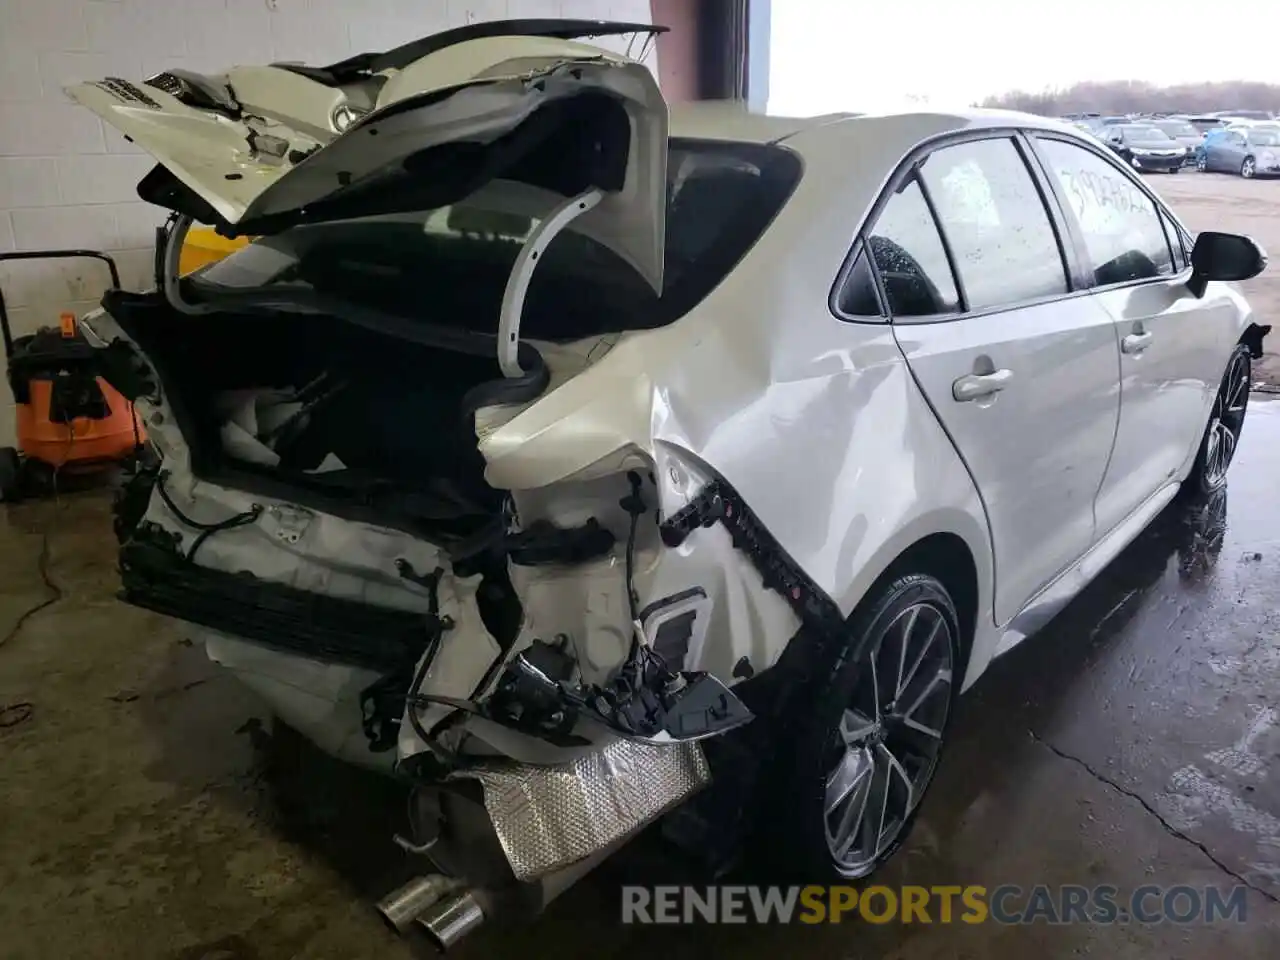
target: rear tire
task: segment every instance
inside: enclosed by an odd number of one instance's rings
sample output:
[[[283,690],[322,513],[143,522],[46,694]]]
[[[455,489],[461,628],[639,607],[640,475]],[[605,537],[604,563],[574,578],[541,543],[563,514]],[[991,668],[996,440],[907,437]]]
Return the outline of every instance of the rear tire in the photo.
[[[777,806],[769,820],[766,845],[773,872],[807,882],[846,882],[869,876],[897,851],[909,834],[940,757],[960,680],[959,621],[954,603],[941,582],[926,574],[910,573],[877,586],[847,622],[847,644],[803,700],[804,718],[798,718],[795,754],[779,770]]]
[[[1245,158],[1242,162],[1240,170],[1240,175],[1246,179],[1253,179],[1256,173],[1256,164],[1254,158],[1250,156]]]
[[[1206,498],[1225,486],[1227,471],[1236,451],[1246,415],[1251,383],[1251,355],[1249,347],[1243,344],[1237,344],[1230,357],[1214,402],[1204,435],[1191,471],[1181,487],[1184,495],[1200,499]]]

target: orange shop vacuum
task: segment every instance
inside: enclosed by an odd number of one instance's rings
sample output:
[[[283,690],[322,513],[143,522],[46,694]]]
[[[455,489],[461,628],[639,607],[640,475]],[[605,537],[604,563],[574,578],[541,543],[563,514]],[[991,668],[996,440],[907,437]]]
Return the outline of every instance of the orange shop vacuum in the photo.
[[[0,447],[0,501],[11,502],[56,490],[63,478],[98,473],[140,452],[145,442],[145,432],[130,403],[98,375],[97,351],[85,340],[72,313],[62,313],[60,327],[43,327],[34,333],[14,338],[3,297],[0,291],[0,325],[6,357],[8,381],[15,401],[17,447]],[[105,262],[114,288],[121,286],[116,263],[105,253],[88,250],[49,250],[0,254],[0,261],[91,258]]]

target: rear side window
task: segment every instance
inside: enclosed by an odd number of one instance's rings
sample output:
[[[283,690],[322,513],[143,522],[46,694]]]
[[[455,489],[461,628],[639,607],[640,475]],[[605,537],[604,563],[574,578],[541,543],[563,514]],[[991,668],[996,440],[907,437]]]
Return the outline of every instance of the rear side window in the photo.
[[[1113,164],[1083,147],[1057,140],[1041,139],[1038,145],[1080,227],[1097,285],[1102,286],[1172,275],[1175,271],[1170,245],[1154,202],[1127,175]]]
[[[942,230],[950,246],[968,310],[980,310],[1063,294],[1069,290],[1065,265],[1052,222],[1034,180],[1013,140],[1006,138],[965,142],[936,150],[919,170]]]
[[[935,221],[918,183],[912,178],[885,205],[867,239],[867,244],[878,270],[891,314],[898,317],[919,317],[956,313],[959,309],[959,299],[944,246]]]
[[[865,249],[857,257],[841,290],[838,306],[841,313],[851,317],[883,317],[874,279]]]

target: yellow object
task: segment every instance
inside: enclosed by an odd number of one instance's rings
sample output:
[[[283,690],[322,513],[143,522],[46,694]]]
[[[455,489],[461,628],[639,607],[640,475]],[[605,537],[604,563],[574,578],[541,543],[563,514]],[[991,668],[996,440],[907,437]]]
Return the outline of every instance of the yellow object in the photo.
[[[191,228],[186,237],[179,258],[178,275],[185,275],[199,268],[218,261],[250,243],[252,238],[243,237],[234,239],[229,239],[218,234],[212,228]]]

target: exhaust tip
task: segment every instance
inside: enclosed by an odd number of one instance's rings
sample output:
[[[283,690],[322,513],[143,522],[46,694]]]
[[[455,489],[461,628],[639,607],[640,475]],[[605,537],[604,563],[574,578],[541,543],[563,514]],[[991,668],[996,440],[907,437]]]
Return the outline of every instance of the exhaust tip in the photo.
[[[465,891],[437,901],[419,914],[416,922],[439,950],[446,951],[483,924],[486,918],[482,906],[471,891]]]
[[[415,878],[377,902],[376,908],[382,919],[394,932],[402,934],[409,930],[415,918],[458,887],[458,880],[439,874],[427,874]]]

